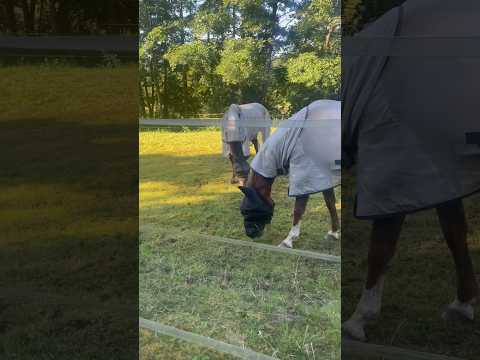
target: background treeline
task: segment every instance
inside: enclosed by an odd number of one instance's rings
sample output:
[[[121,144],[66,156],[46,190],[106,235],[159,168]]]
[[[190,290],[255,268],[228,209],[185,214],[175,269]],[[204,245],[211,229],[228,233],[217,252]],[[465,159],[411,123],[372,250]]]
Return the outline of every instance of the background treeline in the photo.
[[[221,113],[230,103],[262,102],[277,116],[287,116],[315,99],[337,97],[339,88],[341,31],[341,0],[284,0],[280,1],[264,0],[207,0],[203,1],[181,0],[140,0],[140,85],[141,99],[140,112],[142,116],[167,118]]]
[[[138,0],[0,0],[0,33],[5,34],[72,34],[76,33],[89,34],[99,34],[138,33]]]

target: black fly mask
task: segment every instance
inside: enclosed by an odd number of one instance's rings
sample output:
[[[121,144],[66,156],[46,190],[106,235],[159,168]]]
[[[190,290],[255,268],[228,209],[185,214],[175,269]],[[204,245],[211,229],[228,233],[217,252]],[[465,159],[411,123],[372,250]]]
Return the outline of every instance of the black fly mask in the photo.
[[[262,236],[266,224],[270,224],[274,211],[274,206],[267,203],[254,189],[246,187],[239,187],[245,196],[240,206],[240,210],[244,220],[245,234],[251,238],[256,238]]]

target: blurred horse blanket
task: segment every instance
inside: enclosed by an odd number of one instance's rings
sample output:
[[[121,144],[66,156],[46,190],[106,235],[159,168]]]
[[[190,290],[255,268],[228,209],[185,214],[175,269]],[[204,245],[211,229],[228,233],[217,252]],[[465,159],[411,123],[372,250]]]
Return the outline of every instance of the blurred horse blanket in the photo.
[[[257,139],[260,147],[270,134],[271,119],[268,110],[262,105],[258,103],[249,103],[240,105],[234,104],[230,105],[229,109],[226,111],[222,120],[222,132],[223,156],[228,157],[230,153],[228,142],[241,142],[245,158],[250,156],[250,144],[252,140]],[[259,133],[262,134],[261,140],[256,137]]]
[[[274,178],[279,175],[289,175],[289,196],[302,196],[324,191],[340,184],[341,175],[340,171],[341,143],[340,139],[341,133],[341,102],[330,100],[318,100],[296,113],[289,119],[280,124],[279,128],[269,137],[251,163],[252,170],[267,178]]]
[[[351,164],[357,163],[357,192],[355,215],[361,218],[373,218],[411,212],[435,206],[446,201],[464,197],[480,190],[480,42],[480,1],[468,0],[408,0],[400,7],[394,8],[354,37],[343,42],[342,75],[342,159]]]

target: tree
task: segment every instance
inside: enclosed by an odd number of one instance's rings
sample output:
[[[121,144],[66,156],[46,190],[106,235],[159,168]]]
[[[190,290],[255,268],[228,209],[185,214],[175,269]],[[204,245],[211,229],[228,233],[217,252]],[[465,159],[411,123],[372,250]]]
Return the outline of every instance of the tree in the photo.
[[[335,97],[338,91],[340,55],[340,6],[338,0],[218,0],[188,1],[140,0],[140,59],[142,91],[141,112],[150,116],[164,117],[200,115],[204,113],[221,113],[230,103],[261,102],[278,114],[286,116],[320,97]]]

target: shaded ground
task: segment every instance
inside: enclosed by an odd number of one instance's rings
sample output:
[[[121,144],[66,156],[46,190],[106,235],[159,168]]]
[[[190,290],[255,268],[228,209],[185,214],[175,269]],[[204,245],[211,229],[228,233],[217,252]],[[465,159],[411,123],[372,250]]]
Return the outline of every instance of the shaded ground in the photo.
[[[372,343],[391,345],[470,359],[480,359],[480,321],[478,317],[470,324],[447,325],[440,317],[443,307],[454,299],[456,294],[454,265],[441,232],[435,211],[430,210],[408,216],[399,243],[397,253],[391,265],[386,279],[382,314],[377,323],[367,328],[369,338]],[[361,293],[366,272],[366,263],[370,226],[370,222],[351,219],[353,211],[352,191],[354,187],[352,178],[343,177],[343,195],[342,272],[342,318],[346,319],[353,311]],[[469,197],[465,202],[466,211],[471,230],[468,239],[476,272],[480,274],[480,195]],[[477,305],[476,312],[480,310]]]
[[[137,169],[131,165],[136,163],[137,138],[130,135],[136,132],[136,111],[137,67],[123,66],[118,69],[33,66],[1,68],[2,92],[0,99],[0,141],[3,146],[0,156],[1,165],[0,223],[0,359],[126,359],[135,356],[137,346],[136,315],[131,310],[137,308],[137,235],[138,231],[137,208]]]

